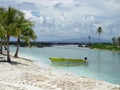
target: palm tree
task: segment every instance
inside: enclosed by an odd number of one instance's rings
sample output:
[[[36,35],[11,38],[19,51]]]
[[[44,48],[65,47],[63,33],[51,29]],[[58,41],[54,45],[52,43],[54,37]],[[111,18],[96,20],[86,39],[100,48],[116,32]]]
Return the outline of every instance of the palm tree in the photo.
[[[2,40],[3,34],[2,25],[0,25],[0,54],[2,54]]]
[[[2,24],[3,24],[3,17],[2,19],[3,15],[4,11],[5,13],[5,9],[0,7],[0,54],[2,54],[2,48],[3,40],[5,36],[4,28]]]
[[[0,36],[2,36],[3,33],[5,37],[6,38],[7,50],[7,61],[10,62],[11,62],[9,51],[9,44],[10,36],[13,36],[18,38],[17,42],[18,42],[16,51],[15,55],[16,57],[18,56],[18,52],[20,43],[20,39],[22,39],[28,43],[30,42],[30,39],[35,39],[36,37],[36,36],[32,28],[33,25],[32,22],[31,22],[28,20],[24,18],[24,14],[16,9],[15,9],[11,7],[7,8],[9,9],[0,8],[0,21],[1,19],[0,23],[1,27],[0,25],[0,30],[3,30],[4,32],[4,34],[2,31],[2,34],[0,33],[1,35]]]
[[[0,54],[2,54],[2,50],[3,40],[5,40],[5,34],[3,26],[0,24]]]
[[[9,51],[9,43],[10,37],[14,31],[13,31],[15,27],[15,22],[18,15],[18,11],[16,9],[9,7],[7,12],[5,16],[6,16],[5,21],[6,24],[5,25],[6,34],[7,40],[7,61],[10,62],[11,62]]]
[[[33,27],[33,23],[32,22],[28,20],[23,17],[22,17],[17,21],[19,22],[17,28],[16,26],[17,34],[17,47],[16,51],[14,55],[14,57],[18,57],[18,54],[20,43],[21,38],[23,40],[27,43],[29,44],[30,43],[30,39],[36,39],[36,35],[32,28]]]
[[[7,61],[10,62],[11,62],[9,51],[9,44],[10,36],[12,36],[14,31],[15,31],[16,23],[16,21],[19,16],[19,11],[18,10],[11,7],[9,7],[6,11],[5,9],[3,13],[2,11],[2,17],[3,21],[2,24],[4,28],[6,38],[7,50]]]
[[[99,35],[99,45],[101,43],[100,36],[103,30],[102,27],[98,27],[97,32]]]
[[[24,30],[27,30],[25,32],[20,34],[19,36],[18,34],[17,43],[17,47],[16,51],[14,55],[14,57],[18,57],[18,54],[20,43],[21,40],[27,42],[25,43],[30,44],[30,39],[34,39],[32,40],[36,39],[36,36],[33,30],[29,28]]]

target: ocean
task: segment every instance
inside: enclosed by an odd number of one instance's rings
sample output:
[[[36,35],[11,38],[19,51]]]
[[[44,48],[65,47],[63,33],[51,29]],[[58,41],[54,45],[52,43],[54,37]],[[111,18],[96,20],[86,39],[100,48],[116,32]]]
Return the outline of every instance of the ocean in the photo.
[[[67,45],[63,46],[57,46],[49,47],[37,48],[33,47],[33,48],[24,47],[20,47],[19,55],[20,57],[24,57],[33,60],[35,62],[39,63],[40,66],[46,67],[50,68],[48,67],[54,68],[54,70],[67,73],[73,74],[81,76],[85,76],[86,77],[104,81],[115,84],[119,84],[120,86],[120,52],[108,51],[104,50],[100,50],[85,48],[78,47],[75,45]],[[51,57],[56,57],[73,58],[84,59],[84,57],[87,57],[88,59],[88,65],[76,65],[72,66],[66,65],[56,65],[52,64],[52,62],[48,59]],[[16,47],[11,46],[10,49],[11,52],[15,52]]]

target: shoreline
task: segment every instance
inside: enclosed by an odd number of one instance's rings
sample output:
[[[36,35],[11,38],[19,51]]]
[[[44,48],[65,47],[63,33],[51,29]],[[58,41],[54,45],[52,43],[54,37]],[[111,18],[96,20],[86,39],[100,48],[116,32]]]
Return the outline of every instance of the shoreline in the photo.
[[[108,82],[92,79],[83,76],[79,76],[72,74],[56,72],[50,68],[51,69],[45,68],[44,68],[35,64],[35,62],[29,59],[27,59],[23,57],[15,58],[12,55],[11,57],[12,63],[2,62],[0,62],[0,90],[81,90],[79,89],[84,90],[120,90],[120,85],[108,83]],[[2,56],[5,57],[6,60],[6,56]],[[4,89],[7,88],[9,89]]]
[[[114,50],[104,49],[94,48],[90,48],[88,49],[95,50],[106,51],[110,51],[108,52],[112,51],[110,52],[116,52],[120,53],[120,51],[118,50]]]

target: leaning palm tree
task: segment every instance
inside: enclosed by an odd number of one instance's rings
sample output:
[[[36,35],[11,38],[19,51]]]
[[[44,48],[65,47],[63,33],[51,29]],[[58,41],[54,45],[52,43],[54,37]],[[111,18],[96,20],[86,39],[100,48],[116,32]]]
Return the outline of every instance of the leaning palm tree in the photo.
[[[12,36],[17,37],[17,47],[16,52],[14,56],[17,57],[18,55],[17,54],[19,49],[20,41],[20,37],[23,27],[23,25],[24,21],[23,23],[24,19],[24,14],[23,13],[19,11],[19,17],[17,17],[15,24],[14,33],[13,31]]]
[[[30,44],[30,39],[36,39],[36,35],[32,28],[33,27],[33,23],[32,22],[28,20],[23,17],[22,17],[17,21],[19,22],[17,28],[16,26],[17,35],[16,33],[17,37],[17,47],[14,57],[18,57],[18,53],[20,44],[20,40],[24,40],[27,44]]]
[[[28,28],[24,30],[26,31],[24,32],[23,32],[18,36],[17,41],[17,47],[16,51],[14,55],[14,57],[18,57],[18,53],[20,45],[20,42],[21,40],[24,41],[29,45],[30,43],[30,39],[34,39],[32,40],[36,39],[36,35],[34,31],[30,28]]]
[[[30,42],[31,38],[33,40],[35,40],[37,37],[34,31],[31,27],[26,28],[25,30],[22,34],[21,39],[24,40],[30,47]]]
[[[97,32],[99,35],[99,45],[101,42],[100,36],[103,30],[102,27],[98,27]]]

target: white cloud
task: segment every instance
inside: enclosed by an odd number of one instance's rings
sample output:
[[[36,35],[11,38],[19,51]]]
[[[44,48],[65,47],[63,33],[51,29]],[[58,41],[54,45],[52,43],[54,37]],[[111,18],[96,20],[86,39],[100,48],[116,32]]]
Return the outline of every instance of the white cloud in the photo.
[[[43,17],[40,16],[39,18],[39,22],[42,23],[44,22]]]
[[[119,5],[120,7],[120,1],[118,0],[75,0],[25,0],[10,0],[4,1],[6,0],[1,0],[0,3],[1,6],[6,6],[4,7],[12,6],[23,11],[25,14],[26,18],[30,19],[35,22],[35,30],[37,33],[39,38],[43,36],[44,39],[44,36],[50,38],[48,37],[57,38],[59,35],[59,39],[60,37],[62,38],[83,37],[87,37],[88,35],[92,35],[95,37],[97,37],[96,32],[97,27],[102,26],[104,31],[103,33],[103,37],[108,39],[111,38],[116,35],[116,36],[120,35],[120,10]]]
[[[83,17],[84,21],[86,22],[90,22],[90,23],[95,21],[95,20],[94,16],[85,16],[87,17]]]
[[[29,10],[29,11],[24,10],[23,11],[25,14],[25,16],[27,19],[34,18],[34,17],[31,12],[33,11]]]

